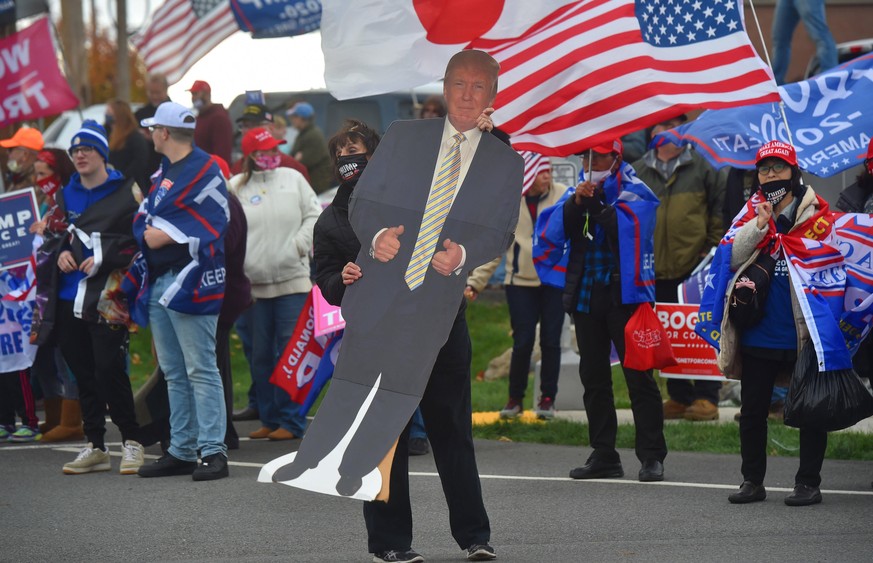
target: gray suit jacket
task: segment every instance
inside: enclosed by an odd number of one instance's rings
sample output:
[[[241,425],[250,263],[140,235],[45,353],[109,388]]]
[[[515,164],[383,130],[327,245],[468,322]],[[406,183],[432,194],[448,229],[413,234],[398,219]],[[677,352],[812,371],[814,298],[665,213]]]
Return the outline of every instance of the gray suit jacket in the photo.
[[[413,296],[418,310],[429,315],[430,324],[437,318],[444,319],[446,337],[457,311],[466,281],[465,274],[444,276],[429,268],[423,284],[411,296],[404,277],[418,234],[431,185],[444,125],[444,119],[397,121],[389,127],[352,194],[349,207],[349,219],[361,243],[361,251],[357,260],[365,275],[348,288],[342,303],[343,313],[350,325],[371,326],[392,312],[392,306]],[[444,225],[434,252],[440,251],[446,238],[464,246],[466,254],[465,270],[471,270],[502,254],[512,242],[519,211],[523,173],[523,158],[491,134],[483,134],[467,173]],[[391,262],[383,263],[368,256],[373,236],[381,229],[403,224],[405,229],[399,253]]]

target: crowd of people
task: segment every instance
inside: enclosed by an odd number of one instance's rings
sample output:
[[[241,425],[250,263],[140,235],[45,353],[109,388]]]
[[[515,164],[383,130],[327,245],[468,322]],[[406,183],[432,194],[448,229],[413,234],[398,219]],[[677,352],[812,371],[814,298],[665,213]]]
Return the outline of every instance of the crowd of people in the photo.
[[[295,440],[307,434],[307,421],[285,391],[269,382],[315,282],[328,302],[340,306],[349,287],[413,248],[415,225],[378,225],[364,250],[350,218],[357,186],[382,141],[372,124],[350,119],[327,143],[309,103],[295,102],[284,115],[299,134],[289,150],[284,135],[285,120],[263,104],[249,104],[237,121],[243,157],[231,163],[234,128],[227,110],[212,101],[209,83],[197,80],[189,90],[196,113],[168,98],[166,78],[152,75],[147,84],[149,103],[134,113],[124,100],[108,103],[104,124],[86,120],[66,150],[46,149],[38,130],[24,127],[0,144],[8,153],[7,192],[35,187],[43,217],[30,228],[42,241],[36,253],[36,302],[30,340],[38,347],[31,368],[0,374],[0,441],[88,441],[62,471],[72,475],[112,470],[105,437],[107,412],[123,437],[119,473],[151,477],[190,475],[195,480],[217,480],[229,476],[227,451],[240,447],[233,420],[260,420],[250,439]],[[731,204],[731,171],[716,171],[691,147],[660,143],[638,156],[616,139],[581,152],[582,175],[571,189],[553,180],[547,158],[526,156],[524,189],[505,256],[477,265],[479,248],[450,241],[425,248],[423,265],[450,279],[464,273],[465,290],[452,303],[445,346],[436,349],[421,390],[421,405],[405,424],[395,453],[391,501],[364,505],[370,550],[378,561],[422,561],[413,548],[405,456],[426,451],[429,437],[450,506],[452,534],[471,561],[496,558],[478,479],[470,431],[470,374],[466,303],[482,292],[502,259],[513,342],[504,419],[521,416],[538,328],[542,371],[534,412],[542,419],[554,418],[561,355],[560,336],[567,313],[575,325],[591,452],[584,464],[569,471],[574,480],[624,476],[616,444],[617,424],[609,354],[615,345],[632,404],[640,482],[662,481],[668,448],[663,432],[665,418],[704,421],[718,418],[719,383],[670,379],[665,402],[651,370],[625,368],[624,327],[640,305],[677,301],[678,288],[730,229],[736,233],[730,258],[732,270],[741,271],[765,252],[776,233],[790,238],[808,236],[796,227],[828,206],[803,180],[793,146],[774,141],[758,151],[755,171],[738,177],[740,200]],[[725,316],[719,361],[726,375],[743,381],[739,422],[743,483],[728,499],[733,504],[765,500],[767,419],[775,390],[811,337],[798,312],[783,253],[778,252],[764,322],[742,329]],[[490,138],[507,141],[489,120],[497,84],[494,60],[480,52],[467,51],[446,69],[445,96],[429,98],[420,110],[425,125],[409,134],[434,140],[422,186],[430,195],[445,188],[444,169],[454,169],[447,199],[455,202],[475,153],[506,162],[505,170],[523,167]],[[138,424],[128,371],[131,324],[149,325],[168,407],[166,433],[154,439]],[[785,504],[797,506],[821,503],[821,470],[828,435],[822,430],[801,428],[800,466]],[[243,344],[252,380],[247,407],[234,414],[229,339],[234,326]],[[534,265],[535,244],[565,245],[570,250],[562,289],[542,282]],[[861,175],[836,204],[845,211],[873,212],[873,141]],[[623,213],[654,215],[638,238],[652,241],[654,261],[633,265],[620,250],[634,243],[634,232],[620,228]],[[390,326],[410,345],[426,331],[402,334],[408,322],[406,294]],[[753,217],[740,220],[735,208],[757,193],[762,198]],[[534,232],[547,214],[558,219],[555,241]],[[687,120],[680,114],[644,132],[648,138]],[[634,290],[633,278],[642,267],[655,283],[646,290]],[[868,375],[871,345],[864,343],[858,355],[859,374]],[[323,211],[316,195],[339,183],[332,205]],[[397,130],[385,143],[398,153],[411,149]],[[160,440],[163,456],[146,465],[144,448]],[[370,330],[349,317],[351,335],[364,340]],[[422,281],[407,269],[405,290],[413,294]],[[37,420],[35,396],[44,397],[45,422]],[[380,161],[374,174],[410,163]],[[306,454],[329,443],[310,441]]]

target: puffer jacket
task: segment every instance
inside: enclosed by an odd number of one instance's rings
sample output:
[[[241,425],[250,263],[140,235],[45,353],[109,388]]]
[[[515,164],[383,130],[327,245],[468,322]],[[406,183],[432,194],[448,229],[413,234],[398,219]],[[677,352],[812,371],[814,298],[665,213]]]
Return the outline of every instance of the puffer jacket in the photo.
[[[735,272],[726,289],[728,297],[741,273],[756,260],[761,251],[756,247],[767,233],[767,227],[758,230],[756,220],[751,220],[738,230],[733,243],[731,259],[731,269]],[[740,349],[740,333],[730,320],[728,312],[729,298],[725,300],[721,329],[720,350],[717,356],[718,366],[727,379],[741,379],[742,367]],[[798,338],[797,350],[801,350],[811,337],[792,283],[791,290],[791,298],[793,315]],[[807,185],[807,189],[798,207],[795,224],[790,231],[793,231],[816,213],[818,209],[817,197],[813,189]]]
[[[540,280],[534,267],[532,255],[534,220],[532,221],[524,196],[520,204],[519,220],[516,228],[514,241],[505,254],[506,264],[506,274],[503,284],[528,287],[536,287],[540,285]],[[500,256],[472,271],[466,283],[477,292],[482,292],[501,260]],[[565,185],[553,181],[548,192],[542,195],[537,205],[537,217],[545,209],[554,205],[563,196],[567,189]]]
[[[346,287],[342,280],[342,270],[348,262],[354,262],[360,250],[361,245],[348,219],[348,210],[349,200],[353,190],[353,185],[344,182],[339,188],[330,206],[326,208],[316,222],[314,229],[314,245],[315,281],[327,302],[335,306],[340,306]]]
[[[666,179],[655,167],[656,149],[650,150],[639,160],[632,164],[639,178],[653,191],[661,202],[657,210],[654,240],[655,270],[656,279],[685,279],[708,251],[719,243],[725,231],[722,219],[726,185],[726,175],[719,173],[689,146],[679,157],[679,161],[670,177]]]

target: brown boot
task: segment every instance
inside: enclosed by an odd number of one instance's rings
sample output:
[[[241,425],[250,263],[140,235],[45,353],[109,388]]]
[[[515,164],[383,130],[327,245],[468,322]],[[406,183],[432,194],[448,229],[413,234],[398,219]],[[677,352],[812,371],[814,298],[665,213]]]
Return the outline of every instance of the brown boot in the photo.
[[[76,441],[84,439],[80,404],[78,400],[73,400],[63,399],[61,406],[60,424],[47,433],[43,434],[42,441],[47,442]]]
[[[44,398],[44,407],[45,415],[44,422],[39,425],[39,431],[43,434],[45,434],[60,424],[62,400],[60,397]]]
[[[685,413],[689,406],[683,403],[681,403],[672,399],[663,402],[664,418],[670,420],[680,419],[684,418]]]
[[[719,413],[717,405],[705,399],[699,399],[694,401],[684,414],[684,419],[692,421],[707,421],[718,420],[719,416]]]
[[[252,439],[263,439],[267,438],[270,434],[274,432],[275,429],[264,427],[262,427],[257,430],[250,433],[249,436]]]

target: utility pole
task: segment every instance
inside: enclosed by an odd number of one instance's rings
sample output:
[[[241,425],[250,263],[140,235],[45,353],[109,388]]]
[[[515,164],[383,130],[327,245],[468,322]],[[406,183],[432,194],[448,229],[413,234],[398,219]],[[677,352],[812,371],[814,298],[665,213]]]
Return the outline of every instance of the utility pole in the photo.
[[[90,102],[90,88],[88,80],[88,68],[86,42],[82,5],[81,0],[61,0],[62,20],[62,41],[68,74],[67,78],[72,90],[79,98],[82,106],[86,107]]]
[[[117,98],[130,102],[130,93],[131,89],[130,80],[130,67],[127,22],[127,4],[126,0],[116,0],[117,32],[116,30],[117,40],[116,79],[115,90]]]

